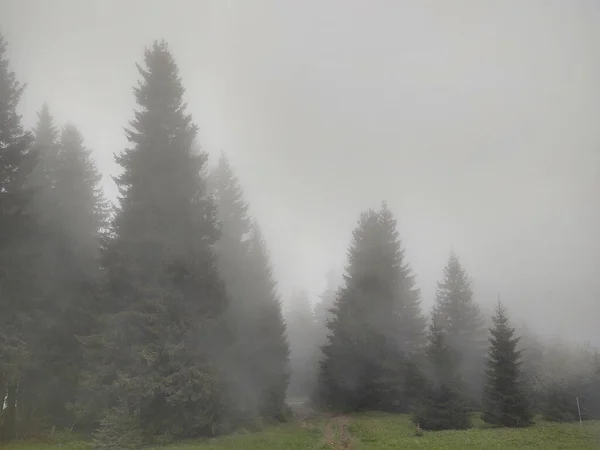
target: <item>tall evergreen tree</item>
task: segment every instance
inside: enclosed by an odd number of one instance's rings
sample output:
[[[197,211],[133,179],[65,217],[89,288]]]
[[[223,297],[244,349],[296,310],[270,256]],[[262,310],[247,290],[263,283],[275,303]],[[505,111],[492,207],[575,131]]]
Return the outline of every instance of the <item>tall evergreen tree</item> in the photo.
[[[422,391],[420,401],[413,412],[412,421],[421,428],[427,430],[464,429],[470,427],[470,419],[468,409],[462,395],[462,382],[459,369],[459,362],[460,356],[447,345],[445,333],[436,324],[436,314],[434,309],[433,319],[430,325],[427,353],[429,364],[427,372],[428,380],[425,387]]]
[[[221,237],[215,245],[219,271],[225,283],[230,301],[227,317],[235,330],[237,339],[228,363],[231,388],[230,419],[236,422],[248,422],[260,417],[268,419],[283,417],[286,390],[288,379],[288,347],[278,294],[272,273],[268,251],[257,224],[251,220],[241,186],[226,156],[222,152],[216,168],[211,173],[211,187],[216,201],[221,229]]]
[[[18,388],[18,383],[27,361],[29,328],[33,306],[32,301],[35,297],[32,284],[33,275],[30,265],[35,250],[28,242],[34,232],[36,224],[31,212],[32,191],[27,184],[27,180],[37,161],[36,153],[31,150],[33,135],[23,129],[17,109],[24,87],[17,80],[14,73],[10,71],[8,58],[6,54],[8,44],[0,33],[0,397],[4,406],[3,423],[0,429],[0,438],[6,440],[14,438],[17,433],[16,412]]]
[[[455,352],[459,354],[461,363],[460,372],[472,404],[477,405],[481,399],[486,345],[484,321],[478,306],[473,299],[473,294],[467,274],[455,253],[452,251],[445,268],[443,281],[438,283],[435,302],[436,321],[441,330],[445,333],[448,346]]]
[[[362,214],[357,227],[354,231],[345,278],[345,285],[339,290],[333,314],[333,319],[329,324],[330,336],[323,350],[325,356],[322,362],[316,398],[326,406],[337,410],[408,410],[414,387],[410,385],[415,379],[412,367],[413,359],[420,351],[424,342],[425,320],[420,310],[419,293],[414,287],[414,278],[405,260],[395,220],[385,204],[380,212],[370,210]]]
[[[250,240],[249,265],[249,280],[253,280],[251,286],[256,296],[255,323],[255,348],[254,370],[261,382],[260,390],[261,394],[259,411],[263,417],[284,420],[286,411],[285,401],[289,378],[289,346],[286,335],[286,325],[283,317],[281,304],[272,272],[269,253],[258,224],[254,221],[251,232]]]
[[[514,328],[510,327],[508,316],[502,304],[498,302],[493,320],[493,326],[490,330],[490,344],[486,366],[486,383],[484,391],[482,419],[486,422],[507,427],[524,427],[530,425],[532,421],[532,416],[522,384],[520,367],[522,362],[521,357],[521,351],[517,350],[519,338],[514,335]]]
[[[32,177],[32,182],[36,187],[35,211],[40,222],[39,233],[34,237],[41,254],[34,263],[39,294],[33,318],[32,365],[20,385],[22,417],[28,427],[43,425],[67,426],[74,422],[73,414],[67,406],[75,400],[82,355],[80,346],[76,336],[89,333],[91,300],[99,282],[99,249],[101,233],[106,224],[108,207],[100,185],[101,177],[79,131],[72,125],[65,126],[58,141],[52,119],[46,106],[40,114],[36,134],[35,148],[40,152],[39,163]]]
[[[165,434],[175,437],[187,437],[218,432],[222,417],[224,387],[219,368],[219,356],[227,345],[229,335],[221,317],[227,305],[224,286],[218,275],[212,247],[219,236],[215,206],[200,175],[207,159],[207,154],[192,152],[192,146],[197,130],[183,103],[184,89],[174,60],[164,41],[156,43],[145,52],[145,67],[137,66],[142,78],[134,92],[139,107],[127,132],[131,147],[115,158],[124,170],[115,180],[120,190],[120,204],[112,224],[111,236],[105,248],[105,292],[97,309],[103,313],[99,331],[85,340],[91,365],[85,385],[90,388],[83,398],[93,410],[118,411],[134,420],[148,437]],[[104,427],[113,425],[115,420],[105,420]],[[104,428],[100,435],[111,435]]]

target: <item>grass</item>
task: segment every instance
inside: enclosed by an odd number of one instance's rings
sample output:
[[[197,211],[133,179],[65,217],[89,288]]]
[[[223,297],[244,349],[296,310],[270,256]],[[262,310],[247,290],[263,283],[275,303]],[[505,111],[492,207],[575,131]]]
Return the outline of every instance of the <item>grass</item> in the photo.
[[[415,428],[408,416],[369,413],[335,418],[324,418],[267,428],[260,432],[239,432],[225,437],[173,444],[159,449],[166,450],[352,450],[390,450],[395,449],[412,450],[500,450],[600,450],[600,421],[585,421],[581,430],[579,423],[557,424],[540,421],[534,426],[524,429],[513,429],[491,428],[475,417],[473,429],[461,431],[425,432],[419,438],[415,434]],[[90,450],[90,443],[67,436],[58,436],[53,443],[19,442],[4,446],[1,450]]]
[[[530,428],[520,429],[490,428],[478,419],[474,419],[474,428],[463,431],[426,432],[420,437],[415,436],[414,427],[407,416],[397,417],[378,414],[361,415],[350,424],[350,431],[357,439],[359,443],[354,449],[359,450],[415,449],[426,450],[514,450],[600,450],[600,421],[584,422],[583,430],[578,423],[559,424],[540,422]]]

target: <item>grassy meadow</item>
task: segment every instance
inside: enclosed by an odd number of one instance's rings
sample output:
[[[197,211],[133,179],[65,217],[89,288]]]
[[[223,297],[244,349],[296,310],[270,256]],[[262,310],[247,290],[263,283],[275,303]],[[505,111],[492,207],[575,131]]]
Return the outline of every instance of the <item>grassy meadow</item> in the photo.
[[[554,450],[600,450],[600,421],[588,421],[583,423],[583,428],[577,423],[560,424],[538,421],[534,426],[524,429],[491,428],[474,417],[474,428],[464,431],[422,432],[422,436],[416,436],[415,429],[408,416],[370,413],[330,418],[317,418],[270,427],[258,432],[241,432],[220,438],[174,444],[153,449],[178,450],[303,450],[307,449],[326,450],[390,450],[395,449],[412,450]],[[91,448],[90,443],[62,434],[52,442],[18,442],[5,446],[2,450],[82,450]]]

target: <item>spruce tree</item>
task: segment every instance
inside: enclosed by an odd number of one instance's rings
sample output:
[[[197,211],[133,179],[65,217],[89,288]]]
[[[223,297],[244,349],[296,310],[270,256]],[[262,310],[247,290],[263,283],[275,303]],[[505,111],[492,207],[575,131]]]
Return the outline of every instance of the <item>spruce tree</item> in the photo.
[[[254,291],[256,308],[255,315],[255,332],[253,337],[255,346],[254,371],[261,383],[260,390],[261,394],[259,408],[262,417],[282,420],[286,418],[287,409],[285,404],[286,392],[289,381],[289,346],[286,335],[286,326],[282,312],[282,308],[274,279],[268,250],[258,224],[255,220],[252,226],[250,238],[249,265],[249,280],[254,280],[249,286]]]
[[[448,346],[455,352],[459,354],[461,363],[460,372],[472,405],[477,405],[481,399],[486,345],[484,322],[478,305],[473,301],[473,294],[467,274],[455,253],[451,252],[449,259],[445,268],[443,281],[438,283],[435,302],[436,321],[441,330],[445,333]]]
[[[523,362],[521,368],[523,387],[527,395],[527,400],[533,413],[540,413],[543,406],[543,396],[545,395],[544,380],[544,370],[543,365],[545,352],[545,348],[540,339],[527,324],[523,324],[515,330],[520,337],[517,349],[522,351],[522,358]]]
[[[225,283],[230,302],[226,317],[236,332],[236,342],[228,359],[231,390],[230,409],[230,419],[233,423],[246,426],[258,418],[281,419],[284,415],[285,392],[288,380],[288,347],[279,298],[273,276],[267,247],[258,226],[250,217],[242,189],[226,156],[222,152],[217,165],[210,175],[211,188],[217,205],[221,236],[215,247],[219,271]]]
[[[484,391],[482,419],[487,423],[509,427],[526,427],[532,423],[532,416],[522,384],[520,367],[522,362],[521,357],[521,351],[517,350],[519,338],[515,336],[515,330],[510,325],[504,306],[498,302],[493,320],[493,326],[490,330],[490,343],[486,365],[486,382]]]
[[[413,363],[423,346],[425,321],[420,310],[419,293],[414,287],[414,278],[404,256],[395,220],[385,204],[381,211],[368,210],[362,214],[353,235],[345,277],[345,284],[338,292],[332,320],[329,324],[330,334],[327,344],[323,347],[324,359],[321,364],[318,388],[315,399],[327,407],[337,410],[384,410],[407,411],[411,400],[411,394],[415,393]]]
[[[412,419],[421,429],[428,430],[467,429],[470,425],[470,419],[468,409],[462,395],[462,382],[459,370],[459,354],[451,349],[446,343],[445,333],[436,323],[436,315],[434,312],[429,332],[429,339],[426,353],[429,360],[429,364],[427,372],[428,380],[421,394],[421,398],[413,412]]]
[[[34,142],[33,149],[37,153],[38,157],[37,163],[29,176],[29,183],[35,191],[36,212],[47,203],[48,197],[52,191],[52,175],[57,163],[59,148],[59,131],[54,122],[54,119],[50,112],[48,104],[44,104],[38,113],[38,120],[34,132]]]
[[[317,340],[319,348],[318,352],[320,355],[320,347],[325,344],[328,333],[327,323],[332,319],[332,310],[334,306],[336,295],[337,286],[335,280],[335,274],[331,269],[326,276],[326,287],[324,291],[320,296],[314,307],[314,313],[317,329],[318,336]]]
[[[58,141],[48,107],[43,107],[37,127],[35,147],[40,153],[39,163],[31,182],[37,185],[35,211],[40,223],[39,233],[35,237],[41,255],[35,262],[39,295],[33,319],[35,334],[31,349],[34,364],[20,386],[24,419],[35,422],[62,427],[73,425],[75,420],[69,407],[76,399],[76,389],[82,364],[82,354],[77,335],[89,333],[91,324],[90,307],[99,279],[99,254],[101,233],[106,224],[108,207],[100,185],[101,177],[78,129],[72,125],[65,126]]]
[[[310,397],[314,390],[316,381],[317,367],[315,359],[316,335],[317,327],[308,292],[304,289],[296,290],[288,301],[285,315],[290,345],[290,358],[291,378],[288,393],[291,399],[302,399]]]
[[[124,171],[115,179],[120,190],[119,206],[111,226],[111,236],[104,251],[105,280],[104,293],[96,307],[101,316],[98,331],[84,340],[90,365],[82,399],[82,411],[108,411],[114,407],[125,408],[120,412],[135,417],[146,437],[161,435],[186,437],[217,433],[222,420],[224,386],[218,358],[226,349],[229,338],[222,316],[227,306],[224,286],[219,277],[212,247],[219,236],[214,203],[201,176],[207,157],[205,153],[191,151],[197,129],[183,102],[184,89],[174,60],[164,41],[156,43],[145,52],[145,67],[138,66],[142,79],[134,90],[138,108],[127,132],[130,147],[115,158]]]
[[[35,278],[31,270],[31,262],[36,252],[31,244],[30,239],[36,228],[36,221],[31,212],[32,190],[27,184],[27,180],[37,161],[36,153],[31,150],[33,135],[23,129],[17,109],[24,87],[17,80],[14,73],[10,71],[8,58],[6,54],[8,44],[0,33],[0,398],[4,399],[3,422],[0,428],[0,439],[9,440],[17,436],[17,407],[18,383],[28,362],[29,323],[34,306],[35,290],[32,282]]]

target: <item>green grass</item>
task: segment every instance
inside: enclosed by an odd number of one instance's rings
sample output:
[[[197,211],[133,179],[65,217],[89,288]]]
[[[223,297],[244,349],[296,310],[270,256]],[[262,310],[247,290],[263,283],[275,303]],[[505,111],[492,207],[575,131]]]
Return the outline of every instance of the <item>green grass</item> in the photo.
[[[395,416],[376,414],[358,416],[349,426],[351,434],[356,437],[359,443],[354,449],[359,450],[415,449],[428,450],[499,450],[600,450],[600,422],[584,422],[583,430],[578,423],[558,424],[541,422],[529,428],[521,429],[494,428],[487,426],[477,419],[473,421],[475,428],[463,431],[424,432],[422,437],[416,437],[414,427],[407,416]]]
[[[512,429],[492,428],[474,417],[474,428],[464,431],[425,432],[419,438],[415,434],[415,429],[408,416],[370,413],[332,419],[321,419],[269,427],[257,433],[241,432],[219,438],[175,444],[160,448],[166,450],[339,450],[390,450],[394,449],[447,450],[600,450],[600,421],[585,422],[581,430],[579,423],[556,424],[540,421],[534,426],[524,429]],[[53,443],[19,442],[4,446],[1,450],[89,450],[89,443],[66,436],[60,436]]]

